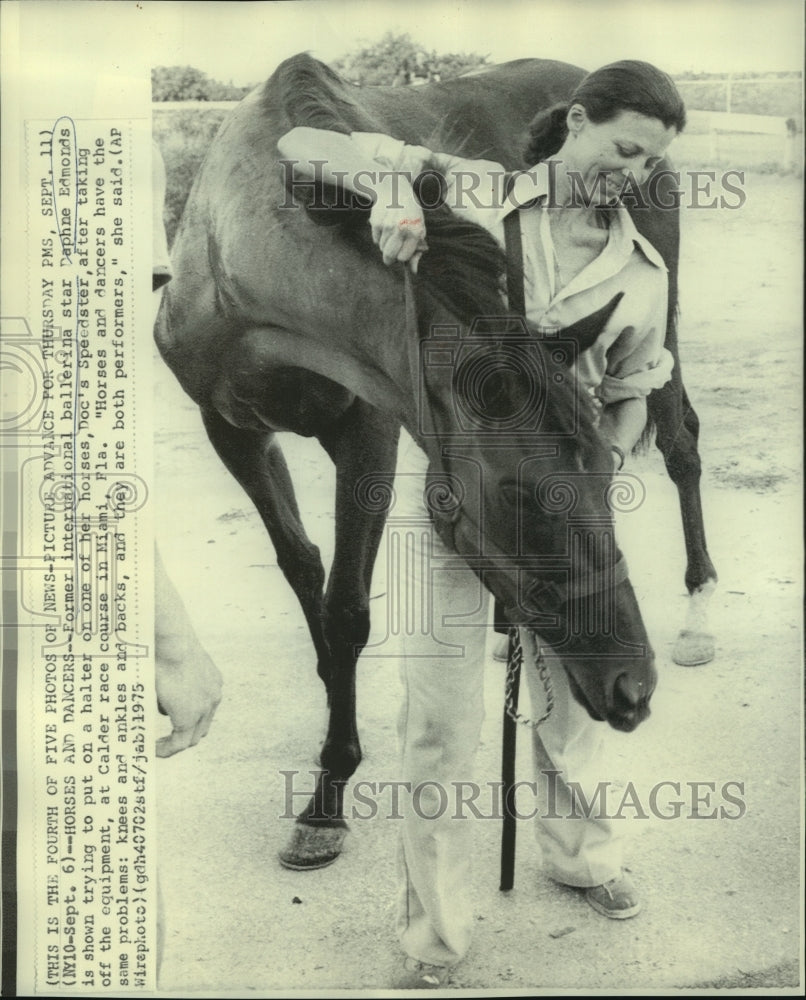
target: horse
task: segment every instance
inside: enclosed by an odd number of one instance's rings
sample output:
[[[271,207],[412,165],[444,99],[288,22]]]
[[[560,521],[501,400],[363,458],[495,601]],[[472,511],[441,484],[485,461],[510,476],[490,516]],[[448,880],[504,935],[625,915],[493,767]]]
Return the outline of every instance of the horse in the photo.
[[[534,627],[561,655],[575,696],[593,717],[628,732],[646,718],[656,679],[654,657],[622,556],[614,542],[611,499],[612,463],[584,395],[552,346],[537,339],[504,306],[501,281],[507,262],[490,235],[441,208],[428,212],[429,249],[414,277],[402,263],[386,267],[370,236],[365,203],[331,205],[322,187],[291,191],[276,149],[279,138],[295,125],[382,132],[441,151],[495,159],[511,170],[522,166],[523,135],[535,112],[569,95],[583,71],[553,61],[521,60],[465,77],[412,89],[350,86],[325,65],[302,53],[284,62],[231,112],[207,152],[190,194],[172,251],[173,279],[167,287],[154,332],[162,356],[198,407],[213,447],[254,503],[275,546],[277,561],[302,606],[327,694],[329,713],[318,782],[280,859],[285,866],[298,869],[322,867],[338,857],[344,835],[343,793],[362,757],[355,717],[355,663],[369,636],[369,586],[388,507],[361,497],[366,483],[393,485],[399,427],[404,426],[429,456],[434,528],[477,574],[515,622]],[[694,591],[716,576],[705,549],[698,495],[697,422],[681,386],[673,318],[666,341],[677,359],[672,383],[650,406],[667,466],[681,492],[689,553],[687,581]],[[327,585],[320,555],[303,530],[290,476],[276,436],[282,430],[316,438],[336,466],[335,551]],[[677,214],[662,211],[641,222],[670,269],[670,317],[676,309]],[[581,352],[596,339],[615,303],[562,332],[563,341]],[[485,373],[480,381],[461,377],[462,336],[474,344],[472,370]],[[454,350],[453,364],[426,364],[424,350],[429,346]],[[534,360],[528,372],[510,362],[513,343]],[[468,428],[462,414],[483,408],[482,425]],[[459,342],[438,340],[443,330],[462,330]],[[526,411],[540,419],[518,423]]]

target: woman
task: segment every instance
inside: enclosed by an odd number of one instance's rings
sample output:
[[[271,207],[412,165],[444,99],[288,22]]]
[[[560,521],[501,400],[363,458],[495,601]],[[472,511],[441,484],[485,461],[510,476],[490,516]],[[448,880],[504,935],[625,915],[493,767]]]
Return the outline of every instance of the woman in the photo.
[[[672,357],[663,347],[666,328],[667,276],[661,256],[637,231],[619,199],[626,185],[644,182],[685,123],[684,105],[670,77],[647,63],[625,60],[587,75],[567,103],[539,114],[531,125],[531,143],[525,159],[535,167],[516,176],[506,195],[504,167],[491,161],[471,161],[407,145],[384,135],[355,133],[350,136],[307,128],[292,129],[278,144],[282,155],[301,162],[324,160],[324,180],[344,184],[362,194],[375,179],[370,224],[385,263],[406,262],[414,269],[427,247],[427,231],[410,183],[400,173],[416,177],[427,163],[445,174],[448,206],[486,228],[503,245],[503,218],[514,209],[520,209],[527,320],[543,330],[561,329],[597,310],[619,292],[624,295],[596,343],[577,360],[576,377],[600,401],[600,432],[611,445],[615,470],[638,441],[646,422],[646,395],[671,377]],[[424,795],[405,815],[399,852],[401,883],[397,930],[408,958],[399,988],[441,987],[469,946],[474,915],[468,900],[469,826],[449,810],[440,812],[439,789],[470,777],[483,714],[484,633],[480,627],[475,642],[468,641],[467,609],[478,608],[477,620],[484,620],[488,604],[471,572],[433,570],[443,552],[435,538],[427,580],[412,570],[405,584],[419,606],[427,595],[434,624],[429,636],[419,629],[401,637],[401,672],[405,694],[399,725],[404,781],[435,783],[433,800]],[[533,823],[545,870],[556,881],[584,890],[586,899],[602,915],[623,920],[638,913],[641,902],[622,866],[620,842],[610,821],[595,814],[574,816],[574,795],[581,789],[588,799],[606,774],[600,756],[602,723],[593,722],[571,695],[563,669],[552,669],[555,705],[550,718],[533,738],[536,796]],[[427,462],[424,453],[411,441],[400,445],[395,513],[428,519],[422,495]],[[456,658],[434,657],[435,640],[456,645],[457,631],[444,628],[445,616],[463,617],[464,656]],[[540,705],[541,689],[534,670],[527,670],[533,704]],[[524,651],[534,659],[537,653],[531,633],[520,633]]]

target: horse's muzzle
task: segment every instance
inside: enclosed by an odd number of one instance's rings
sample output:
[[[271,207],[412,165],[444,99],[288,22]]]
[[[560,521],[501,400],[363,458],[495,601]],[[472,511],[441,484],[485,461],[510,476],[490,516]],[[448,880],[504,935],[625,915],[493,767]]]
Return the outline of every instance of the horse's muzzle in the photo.
[[[629,669],[618,672],[614,670],[604,672],[600,677],[594,678],[586,670],[584,687],[578,680],[574,669],[577,665],[568,660],[563,662],[573,696],[595,721],[607,721],[611,727],[622,732],[631,732],[650,715],[650,701],[656,685],[657,675],[654,663],[654,654],[648,649],[640,664],[632,662]]]
[[[608,714],[608,721],[613,728],[625,732],[631,732],[650,715],[649,702],[657,680],[654,665],[654,658],[652,658],[648,667],[651,683],[641,680],[634,675],[624,673],[619,676],[613,686],[613,703]]]

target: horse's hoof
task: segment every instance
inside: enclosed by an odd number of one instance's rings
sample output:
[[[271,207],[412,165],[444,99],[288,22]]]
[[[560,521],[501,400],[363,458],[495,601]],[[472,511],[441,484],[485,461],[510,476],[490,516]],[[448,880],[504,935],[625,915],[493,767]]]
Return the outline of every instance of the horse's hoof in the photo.
[[[279,854],[279,860],[282,866],[288,869],[299,871],[319,869],[332,864],[339,856],[348,830],[346,826],[315,826],[296,822],[289,844]]]
[[[679,634],[673,651],[672,658],[676,664],[684,666],[697,666],[710,662],[715,656],[715,643],[714,636],[706,632],[687,630],[682,630]]]

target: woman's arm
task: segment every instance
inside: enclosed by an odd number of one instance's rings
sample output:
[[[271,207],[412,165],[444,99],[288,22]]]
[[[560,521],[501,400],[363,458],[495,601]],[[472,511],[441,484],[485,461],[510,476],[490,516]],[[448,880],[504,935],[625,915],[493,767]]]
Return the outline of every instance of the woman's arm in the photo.
[[[405,173],[385,169],[376,161],[365,154],[349,135],[310,127],[295,127],[278,140],[278,150],[284,159],[295,161],[302,172],[311,175],[319,174],[326,183],[344,187],[362,196],[369,194],[373,201],[370,217],[373,238],[381,251],[385,264],[410,261],[414,270],[423,251],[427,248],[425,242],[426,232],[421,209]]]
[[[374,201],[370,219],[373,238],[381,249],[385,263],[408,260],[414,269],[425,247],[426,230],[419,204],[412,190],[412,181],[427,167],[437,169],[445,179],[444,198],[450,209],[492,232],[505,214],[504,183],[507,171],[496,161],[469,159],[403,142],[381,133],[354,132],[350,135],[307,127],[297,127],[285,134],[277,144],[281,155],[307,174],[321,177],[323,181],[345,187]]]
[[[625,455],[629,455],[640,438],[646,424],[647,416],[646,396],[625,399],[605,405],[602,411],[599,424],[599,430],[609,444],[616,446]],[[621,469],[622,460],[621,455],[614,450],[613,454],[615,470]]]
[[[645,265],[640,285],[635,289],[639,303],[643,298],[643,308],[639,305],[637,314],[628,316],[630,322],[608,352],[607,369],[596,394],[603,405],[598,428],[606,441],[628,456],[641,437],[647,420],[647,396],[651,391],[662,387],[671,377],[673,362],[672,356],[664,346],[667,317],[667,276],[665,270]],[[614,451],[614,466],[621,467],[621,457]]]

